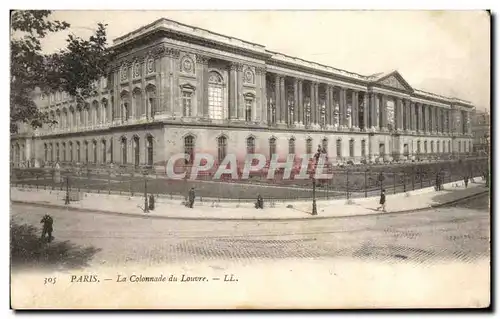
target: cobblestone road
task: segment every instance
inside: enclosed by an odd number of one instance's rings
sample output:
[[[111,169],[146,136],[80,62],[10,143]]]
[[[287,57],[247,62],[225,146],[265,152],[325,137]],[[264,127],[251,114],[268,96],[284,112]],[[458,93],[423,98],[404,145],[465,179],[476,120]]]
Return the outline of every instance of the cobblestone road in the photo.
[[[473,200],[450,207],[411,213],[300,221],[191,221],[130,217],[19,205],[11,205],[11,216],[15,221],[34,225],[40,229],[40,220],[44,213],[49,213],[54,217],[55,241],[68,241],[83,246],[93,246],[101,249],[92,260],[92,265],[106,265],[140,263],[146,266],[172,262],[193,262],[211,260],[229,260],[241,262],[263,259],[345,257],[396,262],[412,261],[419,263],[429,263],[453,259],[469,262],[479,257],[489,258],[490,250],[489,240],[490,228],[489,196],[482,196]]]

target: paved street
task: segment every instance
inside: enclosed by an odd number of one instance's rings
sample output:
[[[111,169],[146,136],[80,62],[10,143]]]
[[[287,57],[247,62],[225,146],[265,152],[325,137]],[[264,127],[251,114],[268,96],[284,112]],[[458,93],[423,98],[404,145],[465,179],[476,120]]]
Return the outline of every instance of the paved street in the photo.
[[[412,261],[420,263],[436,262],[443,260],[457,259],[467,262],[480,257],[489,257],[489,197],[485,195],[473,200],[450,207],[410,213],[352,217],[321,220],[291,221],[198,221],[159,219],[69,211],[62,209],[50,209],[25,205],[11,205],[11,217],[18,222],[32,224],[40,229],[40,220],[45,213],[50,213],[54,218],[55,242],[68,240],[83,247],[92,246],[100,250],[92,257],[91,265],[112,265],[116,263],[140,263],[144,265],[156,265],[169,262],[194,262],[212,260],[232,260],[245,261],[262,259],[344,257],[390,261]]]

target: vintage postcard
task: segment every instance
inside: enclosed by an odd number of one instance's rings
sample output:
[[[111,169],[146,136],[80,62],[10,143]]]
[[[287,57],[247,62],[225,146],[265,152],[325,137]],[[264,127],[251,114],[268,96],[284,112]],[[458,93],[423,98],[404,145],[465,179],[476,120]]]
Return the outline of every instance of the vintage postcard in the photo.
[[[33,309],[353,309],[408,308],[482,308],[490,306],[490,19],[487,11],[17,11],[11,11],[10,50],[10,231],[11,307],[16,310]]]

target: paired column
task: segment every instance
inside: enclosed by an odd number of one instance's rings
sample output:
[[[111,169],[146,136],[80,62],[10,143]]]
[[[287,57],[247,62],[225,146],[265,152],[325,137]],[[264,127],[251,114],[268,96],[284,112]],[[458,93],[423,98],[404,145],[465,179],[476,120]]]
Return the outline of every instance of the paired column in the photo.
[[[404,111],[405,127],[405,131],[411,131],[411,117],[410,104],[410,100],[406,99],[404,101]]]
[[[236,119],[238,118],[237,111],[237,68],[236,64],[232,64],[230,68],[230,73],[229,78],[230,76],[229,91],[229,119]]]
[[[281,98],[280,81],[280,77],[276,73],[275,78],[275,88],[274,86],[275,92],[275,104],[274,102],[275,108],[275,113],[274,111],[275,117],[275,123],[282,123],[281,112]]]
[[[380,122],[380,126],[382,130],[387,130],[387,99],[385,95],[381,95],[381,102],[379,105]]]
[[[296,78],[295,77],[293,81],[294,87],[294,95],[293,114],[294,117],[293,120],[294,125],[300,124],[299,123],[299,115],[300,111],[298,106],[299,96],[299,89],[298,91],[299,85],[299,80]]]
[[[303,80],[299,79],[298,82],[298,108],[299,124],[302,125],[305,123],[305,117],[304,119],[305,113],[304,114],[303,95]]]
[[[285,77],[281,76],[279,76],[280,90],[280,108],[281,112],[280,121],[281,124],[287,124],[289,123],[288,118],[288,109],[286,93],[285,88]]]
[[[325,105],[326,109],[325,118],[325,123],[326,127],[330,128],[332,125],[332,98],[333,100],[332,93],[332,88],[331,86],[327,84],[326,87],[326,101]]]
[[[367,131],[368,129],[368,122],[369,110],[369,106],[368,101],[369,103],[368,96],[368,92],[364,92],[363,109],[363,130]]]
[[[359,126],[359,107],[358,92],[354,90],[352,90],[352,96],[351,101],[352,99],[351,106],[351,126],[355,128],[358,128]]]
[[[344,88],[340,87],[339,90],[339,102],[340,120],[339,122],[341,127],[347,127],[346,111],[346,91]]]
[[[395,128],[397,131],[401,131],[403,128],[404,127],[403,122],[403,102],[401,98],[396,98],[395,113]]]
[[[410,130],[414,132],[416,129],[416,103],[409,101],[410,117]]]

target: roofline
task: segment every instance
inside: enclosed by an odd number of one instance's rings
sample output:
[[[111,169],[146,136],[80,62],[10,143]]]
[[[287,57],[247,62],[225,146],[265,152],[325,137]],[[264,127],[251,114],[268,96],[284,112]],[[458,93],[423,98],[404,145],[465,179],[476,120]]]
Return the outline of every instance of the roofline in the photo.
[[[272,54],[281,55],[289,58],[298,60],[316,65],[320,67],[329,68],[339,72],[340,73],[346,73],[345,76],[350,76],[354,79],[368,82],[374,82],[391,74],[396,72],[400,74],[398,70],[394,69],[387,73],[383,72],[377,73],[370,75],[364,75],[331,66],[289,55],[279,52],[265,49],[266,46],[234,37],[225,35],[202,28],[186,24],[166,18],[159,18],[151,23],[143,26],[135,30],[114,39],[112,47],[118,46],[124,43],[115,44],[115,42],[125,39],[127,37],[132,36],[147,28],[151,27],[163,21],[174,23],[186,27],[204,31],[204,32],[226,38],[240,41],[244,43],[257,46],[263,48],[265,53],[270,54],[270,59],[273,60]],[[472,107],[474,106],[472,102],[454,97],[449,97],[418,89],[410,85],[405,79],[405,81],[413,90],[417,94],[427,94],[437,98],[446,100],[451,103],[458,103]],[[132,39],[129,40],[135,40],[133,37]]]
[[[173,20],[166,18],[160,18],[147,25],[141,27],[137,29],[119,37],[113,39],[113,43],[136,33],[138,33],[142,30],[152,26],[162,21],[166,21],[175,23],[182,26],[196,29],[200,30],[216,35],[232,39],[238,40],[245,43],[258,46],[265,48],[265,46],[257,43],[252,42],[238,38],[226,35],[211,31],[210,30],[191,25],[186,24]]]

